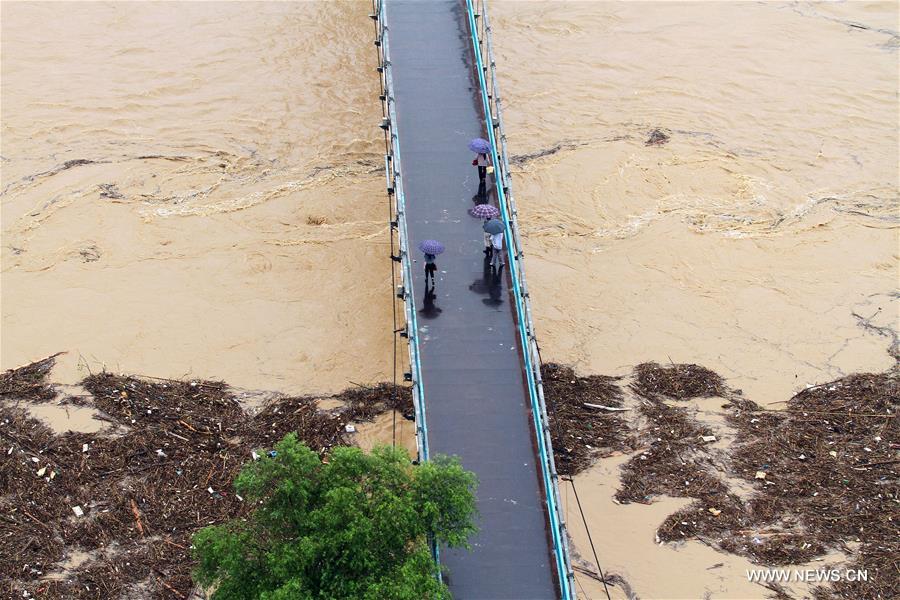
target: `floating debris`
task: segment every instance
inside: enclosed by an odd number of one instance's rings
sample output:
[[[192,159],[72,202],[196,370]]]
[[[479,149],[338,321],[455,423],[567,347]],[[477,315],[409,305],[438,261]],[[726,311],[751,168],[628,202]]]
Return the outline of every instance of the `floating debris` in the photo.
[[[541,369],[543,385],[549,421],[551,438],[558,472],[564,475],[574,475],[590,467],[594,460],[613,451],[633,448],[628,428],[621,416],[623,392],[617,384],[618,378],[598,376],[576,377],[573,369],[553,363],[545,363]],[[603,411],[596,410],[599,405]]]
[[[113,199],[123,199],[124,197],[118,189],[117,184],[111,183],[103,183],[98,185],[98,187],[100,190],[100,197],[104,198]]]
[[[868,581],[837,581],[813,589],[815,600],[897,597],[900,581],[896,568],[896,556],[900,555],[900,486],[900,421],[900,366],[880,374],[856,374],[822,385],[813,385],[792,397],[785,410],[766,410],[727,387],[718,375],[698,365],[674,365],[667,368],[650,362],[635,368],[631,388],[642,402],[617,429],[621,439],[629,439],[642,450],[622,467],[619,489],[612,500],[617,504],[653,502],[657,495],[694,498],[695,502],[667,517],[655,532],[659,544],[694,538],[723,551],[744,556],[754,563],[768,566],[795,565],[822,558],[827,552],[842,551],[848,554],[847,570],[867,570]],[[738,432],[726,449],[705,442],[719,439],[685,408],[670,401],[704,396],[723,397],[722,409],[727,423]],[[583,455],[590,440],[583,424],[572,418],[574,433],[554,438],[554,449],[559,457],[557,438],[568,442],[565,451]],[[731,478],[757,484],[748,499],[731,493]],[[560,393],[579,380],[568,371],[569,382],[558,382]],[[847,546],[859,542],[858,550]]]
[[[98,261],[101,257],[101,253],[99,248],[95,245],[91,245],[86,247],[79,250],[79,254],[81,257],[82,262],[88,263],[89,262],[94,262]]]
[[[63,353],[58,353],[46,358],[15,369],[6,370],[0,377],[0,398],[15,400],[27,400],[33,402],[46,402],[51,400],[56,396],[56,392],[51,385],[46,382],[46,378],[54,366],[56,357]]]
[[[702,397],[721,396],[728,391],[723,379],[719,375],[712,371],[696,364],[675,364],[664,367],[656,363],[651,362],[641,364],[634,368],[635,380],[633,387],[638,394],[647,397],[661,395],[678,400],[682,400],[694,397]]]
[[[364,422],[393,407],[410,416],[413,412],[410,389],[384,384],[368,387],[358,386],[330,398],[339,408],[321,412],[316,397],[284,397],[273,400],[256,414],[247,414],[223,382],[154,380],[100,373],[88,377],[80,384],[93,395],[88,403],[116,428],[94,433],[69,432],[58,435],[19,405],[0,404],[0,443],[9,448],[0,476],[0,489],[7,491],[0,499],[0,572],[10,576],[0,579],[0,597],[22,597],[23,590],[42,598],[188,598],[192,592],[190,543],[192,534],[203,526],[239,518],[252,508],[231,492],[234,478],[248,457],[263,454],[288,432],[297,432],[300,439],[326,457],[334,446],[349,444],[344,425],[349,421]],[[33,390],[34,402],[43,402],[49,363],[34,364],[4,380],[22,389]],[[73,547],[94,557],[68,572],[65,578],[44,581],[41,574],[51,571]]]
[[[661,130],[657,128],[652,130],[649,135],[648,139],[645,141],[645,145],[662,145],[666,143],[670,140],[670,136]]]

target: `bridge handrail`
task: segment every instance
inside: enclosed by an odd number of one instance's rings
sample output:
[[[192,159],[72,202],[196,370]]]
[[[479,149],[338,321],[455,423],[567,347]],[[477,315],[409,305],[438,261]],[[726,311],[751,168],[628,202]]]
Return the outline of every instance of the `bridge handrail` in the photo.
[[[491,30],[485,0],[466,0],[469,24],[485,116],[488,139],[491,144],[492,163],[495,168],[498,202],[504,222],[508,259],[522,347],[525,360],[525,368],[537,442],[560,588],[562,599],[575,599],[574,572],[570,562],[568,538],[558,487],[558,475],[555,465],[541,377],[539,352],[522,258],[523,254],[517,219],[518,213],[513,195],[509,173],[509,161],[493,47]],[[482,24],[482,35],[478,30],[478,18]],[[477,1],[479,8],[476,13],[475,6]]]
[[[399,249],[397,258],[401,266],[400,286],[396,293],[397,297],[403,300],[407,343],[410,367],[409,378],[415,413],[417,457],[420,462],[428,461],[430,457],[419,342],[417,318],[414,301],[414,281],[408,244],[408,236],[405,209],[405,195],[402,183],[401,159],[392,70],[390,59],[389,28],[386,21],[385,0],[372,0],[376,36],[374,42],[378,50],[382,109],[385,116],[381,126],[390,142],[386,145],[385,164],[388,196],[395,198],[392,208],[391,237],[395,228],[398,233]],[[440,551],[433,537],[428,542],[437,567],[436,577],[441,581]]]
[[[415,412],[417,448],[420,460],[425,461],[429,459],[426,418],[416,312],[413,300],[414,290],[405,211],[405,196],[403,188],[398,126],[394,96],[392,70],[389,51],[389,29],[385,21],[384,0],[373,0],[373,17],[376,23],[376,45],[379,50],[379,70],[381,74],[382,101],[386,118],[382,125],[390,140],[388,153],[384,156],[388,194],[394,198],[392,228],[397,229],[399,241],[399,262],[401,266],[401,284],[396,294],[404,303],[413,399]]]

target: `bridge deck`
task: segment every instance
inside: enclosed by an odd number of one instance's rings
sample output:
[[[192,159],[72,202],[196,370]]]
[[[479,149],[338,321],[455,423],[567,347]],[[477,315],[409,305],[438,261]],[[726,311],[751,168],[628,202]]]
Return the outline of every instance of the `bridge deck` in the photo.
[[[512,302],[506,276],[494,278],[484,260],[481,222],[467,214],[479,185],[468,140],[485,135],[464,5],[457,0],[389,0],[386,6],[403,176],[409,244],[418,261],[414,287],[418,316],[423,386],[427,405],[428,441],[432,453],[459,454],[465,467],[477,473],[480,481],[478,500],[480,533],[473,539],[473,551],[441,551],[441,561],[449,570],[448,582],[455,598],[514,598],[520,600],[558,597],[530,418],[530,410]],[[435,306],[425,305],[424,262],[416,247],[423,238],[443,241],[447,251],[438,257]]]

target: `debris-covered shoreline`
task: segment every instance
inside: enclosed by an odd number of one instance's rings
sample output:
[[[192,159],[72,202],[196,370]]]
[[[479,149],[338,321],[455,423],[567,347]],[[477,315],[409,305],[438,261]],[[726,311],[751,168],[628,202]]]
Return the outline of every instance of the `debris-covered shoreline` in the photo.
[[[694,540],[767,566],[797,565],[839,549],[849,558],[848,568],[869,570],[869,582],[835,582],[815,589],[816,598],[889,598],[898,595],[900,440],[896,415],[900,402],[900,372],[857,374],[804,390],[789,400],[785,410],[766,410],[727,387],[720,376],[700,366],[645,363],[636,367],[631,377],[577,376],[570,367],[544,364],[543,379],[559,473],[571,476],[588,469],[596,460],[615,454],[632,455],[622,468],[616,502],[652,503],[660,495],[693,498],[693,503],[669,516],[656,529],[659,542]],[[411,418],[410,390],[387,385],[352,388],[329,398],[338,408],[322,411],[317,397],[278,397],[251,412],[223,382],[156,380],[103,373],[90,375],[80,384],[90,395],[62,400],[94,409],[111,425],[101,432],[56,434],[42,422],[28,415],[27,405],[45,403],[58,395],[47,379],[54,363],[51,357],[0,375],[0,439],[4,456],[0,470],[0,569],[11,575],[0,587],[4,596],[50,598],[187,598],[192,595],[190,537],[198,528],[241,515],[247,508],[233,493],[231,481],[254,450],[266,450],[291,430],[324,456],[333,446],[351,443],[344,427],[350,422],[368,421],[392,407]],[[735,436],[727,448],[717,447],[715,431],[689,411],[690,400],[699,396],[716,402]],[[736,478],[752,490],[749,498],[731,489]]]
[[[813,589],[816,599],[896,598],[900,593],[900,444],[900,426],[896,417],[900,402],[900,370],[896,367],[883,373],[855,374],[801,391],[789,400],[785,410],[767,410],[727,387],[720,376],[698,365],[638,364],[630,378],[601,379],[616,389],[604,389],[604,404],[631,409],[609,414],[592,414],[602,425],[590,427],[591,413],[585,412],[570,420],[572,402],[585,403],[580,390],[589,389],[598,376],[576,377],[570,369],[553,364],[545,365],[545,391],[550,418],[576,422],[578,442],[592,449],[568,451],[574,438],[554,431],[553,441],[561,472],[572,475],[590,467],[594,459],[616,453],[632,454],[622,469],[614,500],[621,503],[650,503],[662,495],[695,499],[690,505],[668,516],[656,529],[658,542],[677,542],[693,539],[723,551],[743,556],[754,563],[771,567],[801,564],[838,550],[848,557],[847,569],[868,570],[869,581],[839,581]],[[689,398],[719,399],[723,422],[734,434],[724,448],[716,433],[688,410]],[[561,462],[559,455],[579,457],[578,462]]]
[[[30,416],[24,404],[48,401],[57,393],[47,380],[53,357],[4,373],[0,382],[0,440],[4,457],[0,469],[0,571],[5,574],[0,590],[2,597],[71,598],[188,598],[192,595],[190,536],[203,526],[243,515],[248,507],[233,493],[232,480],[255,450],[267,450],[291,430],[324,457],[334,446],[351,444],[345,426],[350,422],[368,421],[392,407],[411,418],[412,407],[409,389],[385,384],[349,389],[328,398],[340,406],[332,410],[320,410],[317,397],[278,397],[254,413],[244,408],[224,382],[153,380],[103,373],[93,374],[80,383],[92,397],[72,399],[72,403],[92,405],[111,426],[101,432],[56,434],[42,422]],[[77,565],[62,568],[76,554],[83,556]]]
[[[628,433],[626,422],[621,415],[623,392],[617,384],[618,378],[602,376],[577,377],[572,368],[553,363],[542,364],[542,382],[546,401],[555,461],[559,474],[571,476],[587,468],[594,460],[615,451],[622,451],[633,448],[635,442]]]

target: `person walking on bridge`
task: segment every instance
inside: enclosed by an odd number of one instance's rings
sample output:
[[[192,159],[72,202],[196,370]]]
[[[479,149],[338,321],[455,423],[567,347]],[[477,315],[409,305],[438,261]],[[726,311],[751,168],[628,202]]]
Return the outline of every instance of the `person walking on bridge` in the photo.
[[[419,249],[424,253],[425,263],[425,279],[426,289],[430,278],[432,287],[435,285],[436,260],[436,256],[444,251],[444,245],[436,240],[423,240],[419,245]]]
[[[485,248],[484,252],[486,255],[488,260],[492,260],[494,252],[493,236],[503,232],[504,228],[503,223],[495,217],[490,219],[486,219],[483,225]]]
[[[483,199],[486,195],[486,177],[488,169],[491,163],[489,155],[490,151],[490,142],[481,138],[476,138],[470,141],[469,148],[476,153],[476,157],[472,162],[473,166],[477,166],[479,180],[478,197]]]
[[[490,166],[490,159],[488,154],[484,153],[479,153],[473,162],[478,166],[479,185],[477,194],[480,198],[484,198],[486,195],[486,178],[488,166]]]
[[[503,229],[502,223],[495,219],[500,216],[500,211],[494,205],[486,204],[479,204],[472,208],[469,212],[472,216],[483,219],[484,241],[484,254],[490,258],[491,248],[490,235]],[[497,230],[493,230],[496,226]]]
[[[491,266],[499,273],[502,269],[504,265],[503,252],[503,247],[504,235],[502,231],[491,235],[491,244],[492,248],[491,255]]]
[[[425,272],[426,290],[430,278],[432,286],[434,286],[436,267],[435,258],[437,257],[433,254],[425,253]]]

